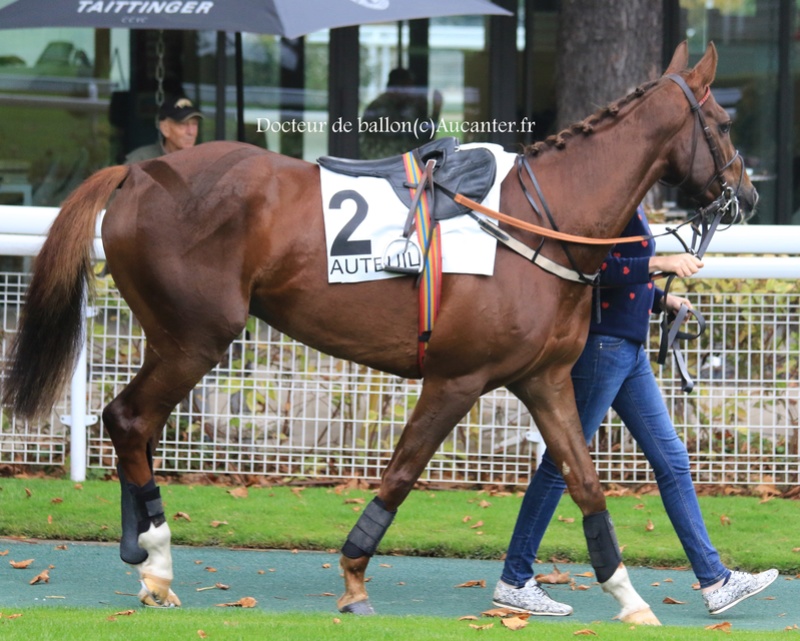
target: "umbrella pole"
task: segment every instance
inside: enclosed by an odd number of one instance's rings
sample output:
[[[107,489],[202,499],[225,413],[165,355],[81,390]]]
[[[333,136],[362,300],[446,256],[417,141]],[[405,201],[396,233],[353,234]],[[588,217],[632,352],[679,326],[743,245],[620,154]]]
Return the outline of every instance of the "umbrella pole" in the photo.
[[[242,32],[235,32],[235,70],[236,92],[236,108],[237,130],[237,141],[245,142],[244,102],[243,55]]]
[[[216,90],[215,113],[215,140],[226,140],[226,101],[227,79],[226,36],[226,32],[222,31],[217,31],[216,54]]]

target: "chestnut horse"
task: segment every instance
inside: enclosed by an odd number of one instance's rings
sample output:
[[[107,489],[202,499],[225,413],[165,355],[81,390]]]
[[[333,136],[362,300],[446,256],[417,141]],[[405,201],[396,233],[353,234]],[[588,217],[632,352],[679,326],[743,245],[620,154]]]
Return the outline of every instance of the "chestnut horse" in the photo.
[[[169,529],[153,474],[150,445],[174,408],[223,355],[252,314],[295,339],[331,355],[410,379],[422,376],[417,359],[418,297],[413,277],[332,286],[328,282],[318,166],[242,144],[219,141],[135,165],[111,167],[95,173],[66,200],[37,259],[4,389],[3,400],[17,415],[30,417],[49,410],[72,368],[81,340],[81,302],[92,283],[91,248],[98,212],[108,205],[101,231],[108,265],[120,292],[144,329],[148,343],[141,371],[103,411],[103,420],[118,455],[123,515],[122,559],[137,566],[143,587],[139,598],[147,605],[167,607],[181,603],[170,588],[173,577]],[[444,274],[438,320],[428,344],[421,395],[383,476],[377,496],[359,518],[342,549],[345,592],[338,602],[340,611],[371,614],[364,578],[367,565],[395,514],[444,438],[484,393],[504,385],[528,407],[583,516],[591,561],[602,587],[619,601],[623,621],[659,623],[630,583],[606,508],[606,501],[579,424],[569,372],[584,346],[590,314],[591,287],[550,274],[509,251],[499,250],[493,277]],[[560,243],[504,225],[505,230],[552,261],[586,274],[595,274],[616,238],[657,179],[678,185],[704,206],[722,198],[748,213],[758,197],[729,138],[730,119],[708,91],[716,73],[717,55],[712,43],[694,68],[688,68],[687,44],[679,45],[664,77],[651,82],[556,137],[532,146],[521,157],[533,171],[511,172],[503,179],[500,210],[534,223],[533,172],[546,195],[552,218],[563,232],[595,239],[596,244]]]

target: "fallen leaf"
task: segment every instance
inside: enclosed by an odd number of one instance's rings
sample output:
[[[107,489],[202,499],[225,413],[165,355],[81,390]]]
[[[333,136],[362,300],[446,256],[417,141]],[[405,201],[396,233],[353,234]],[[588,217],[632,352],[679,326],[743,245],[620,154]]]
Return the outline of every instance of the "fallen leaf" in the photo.
[[[466,620],[478,620],[478,617],[477,617],[473,615],[466,615],[458,618],[459,621]]]
[[[214,586],[205,587],[197,588],[196,591],[198,592],[210,590],[215,589],[226,590],[230,589],[230,586],[222,583],[217,582]]]
[[[479,507],[484,508],[484,509],[490,507],[491,505],[491,503],[489,501],[483,500],[479,503]]]
[[[257,604],[257,600],[252,597],[242,597],[238,602],[216,604],[217,607],[232,607],[253,608]]]
[[[337,618],[339,617],[334,617],[332,620],[333,623],[335,624],[339,624],[341,623],[341,619]]]
[[[55,550],[63,551],[68,549],[68,547],[66,544],[62,544],[62,545],[55,546]]]
[[[13,614],[6,617],[9,621],[10,620],[22,617],[24,615],[21,613],[15,613],[17,614]]]
[[[201,629],[200,628],[197,632],[198,636],[202,639],[204,639],[208,636],[206,632],[205,632]]]
[[[560,515],[558,517],[558,521],[566,523],[572,523],[576,520],[575,519],[571,517],[566,518]]]
[[[178,511],[173,517],[173,520],[176,520],[183,519],[187,521],[191,522],[191,518],[190,517],[187,513]]]
[[[215,520],[210,523],[211,527],[216,528],[217,528],[221,525],[228,525],[228,521],[219,521]]]
[[[386,568],[391,568],[392,566],[391,564],[385,563],[381,563],[380,562],[379,567]]]
[[[324,563],[323,565],[322,563],[322,568],[325,569],[329,569],[331,566],[331,564],[329,563]]]
[[[722,622],[715,624],[705,626],[705,629],[710,630],[721,630],[725,632],[730,632],[732,625],[730,622],[724,621],[726,622]]]
[[[641,503],[636,505],[635,505],[633,509],[640,510],[645,508],[646,507],[645,504]]]
[[[592,630],[588,629],[582,629],[573,633],[574,636],[582,635],[586,635],[597,636],[597,633]]]
[[[51,499],[51,503],[55,504],[59,504],[63,502],[63,499],[59,497],[53,497],[55,498]]]
[[[77,483],[74,485],[74,489],[77,490],[82,490],[83,488],[82,484],[81,483]]]
[[[120,611],[113,614],[116,616],[130,616],[136,613],[136,611],[132,609],[128,609],[130,610]]]
[[[654,530],[654,526],[653,522],[649,519],[648,518],[645,528],[646,531],[650,531]]]
[[[300,487],[294,487],[290,489],[292,490],[291,491],[295,496],[300,497],[304,488]]]
[[[486,588],[486,581],[482,579],[480,580],[471,580],[455,586],[457,588],[464,588],[477,587]]]
[[[728,516],[723,514],[724,515],[720,515],[720,521],[721,525],[726,526],[730,525],[731,524],[731,520]]]
[[[700,590],[700,586],[699,582],[695,582],[691,586],[693,590]]]
[[[344,501],[344,504],[354,504],[363,505],[366,501],[362,498],[349,498]]]
[[[539,574],[535,576],[536,581],[546,584],[565,584],[570,582],[570,572],[561,572],[554,564],[552,573],[546,574]]]
[[[33,563],[34,559],[29,559],[17,562],[12,560],[10,563],[11,567],[17,569],[25,569],[29,567]]]
[[[7,556],[9,554],[9,550],[7,549],[4,551],[0,552],[0,556]]]
[[[651,584],[651,586],[656,587],[660,586],[660,583],[659,582],[655,582]]]
[[[506,608],[495,608],[482,612],[482,616],[489,617],[498,617],[502,618],[511,615],[517,615],[519,612]]]
[[[227,491],[230,495],[236,498],[247,498],[249,493],[247,487],[239,487]]]
[[[670,597],[665,597],[662,602],[665,604],[676,604],[680,605],[685,604],[685,602],[676,600]]]
[[[669,578],[667,578],[663,580],[663,582],[668,583],[674,582],[673,581],[673,579]]]
[[[217,572],[217,569],[209,566],[203,568],[208,572],[214,573]]]
[[[583,584],[577,584],[573,582],[571,585],[571,590],[576,591],[585,591],[591,589],[591,586],[590,586]]]
[[[47,520],[48,524],[52,524],[53,520],[52,515],[48,515],[47,518]]]
[[[49,570],[46,569],[33,578],[28,584],[32,585],[39,583],[49,583]]]
[[[27,487],[25,488],[26,498],[30,498],[32,495],[32,491],[28,488]]]
[[[467,523],[467,522],[471,521],[472,517],[469,515],[467,515],[462,518],[462,523]]]
[[[587,572],[576,574],[573,576],[578,577],[591,578],[595,577],[593,572],[587,571]]]
[[[509,617],[501,620],[502,625],[509,629],[514,631],[522,629],[528,625],[528,621],[525,620],[519,617]]]
[[[482,527],[484,524],[485,523],[481,520],[474,524],[475,525],[470,526],[470,529],[476,529]]]
[[[470,624],[469,623],[469,627],[473,629],[480,630],[488,629],[493,628],[494,623],[490,623],[482,625]]]

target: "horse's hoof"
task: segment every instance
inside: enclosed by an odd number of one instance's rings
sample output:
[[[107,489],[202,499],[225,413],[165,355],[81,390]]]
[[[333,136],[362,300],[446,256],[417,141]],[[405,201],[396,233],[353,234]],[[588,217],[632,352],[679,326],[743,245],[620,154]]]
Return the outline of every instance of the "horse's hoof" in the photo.
[[[142,588],[138,595],[141,602],[147,607],[162,608],[172,608],[181,606],[181,601],[177,596],[170,588],[171,581],[152,576],[146,576],[141,579]]]
[[[652,611],[650,607],[646,607],[644,608],[618,617],[622,622],[641,625],[646,625],[661,626],[661,623]]]
[[[342,613],[347,613],[362,616],[370,616],[376,614],[368,599],[367,600],[357,601],[341,607],[338,609]]]

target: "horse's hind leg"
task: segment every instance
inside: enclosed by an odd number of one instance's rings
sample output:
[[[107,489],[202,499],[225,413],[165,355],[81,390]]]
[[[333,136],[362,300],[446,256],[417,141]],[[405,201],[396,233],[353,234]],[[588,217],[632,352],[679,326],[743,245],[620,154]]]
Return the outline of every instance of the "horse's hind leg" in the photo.
[[[104,410],[103,419],[118,456],[122,499],[121,503],[123,532],[120,547],[121,559],[137,567],[142,582],[141,601],[147,605],[165,607],[180,605],[180,601],[170,588],[173,578],[170,545],[170,530],[164,515],[159,489],[153,477],[151,443],[165,423],[174,407],[219,360],[216,354],[201,356],[187,345],[181,347],[162,341],[157,348],[150,341],[146,349],[145,361],[140,371],[132,381]]]
[[[436,381],[429,376],[425,379],[419,400],[383,475],[378,494],[362,513],[343,546],[340,562],[345,582],[345,592],[338,600],[339,611],[364,615],[374,614],[365,586],[366,569],[383,536],[393,520],[398,508],[406,498],[433,455],[444,439],[478,399],[483,387],[482,381],[464,379]]]
[[[616,618],[629,623],[661,625],[649,606],[634,589],[622,560],[613,525],[607,510],[606,501],[581,429],[569,370],[565,370],[544,380],[518,382],[508,387],[528,408],[544,438],[550,456],[563,475],[571,496],[582,512],[584,530],[592,566],[603,590],[611,594],[622,607]]]

